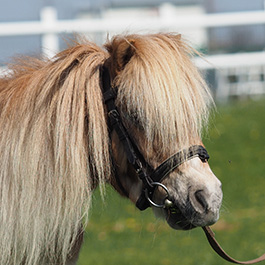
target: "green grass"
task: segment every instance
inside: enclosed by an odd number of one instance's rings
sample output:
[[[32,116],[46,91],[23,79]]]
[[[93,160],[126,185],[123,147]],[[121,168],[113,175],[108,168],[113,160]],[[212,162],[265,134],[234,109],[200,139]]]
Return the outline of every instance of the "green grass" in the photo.
[[[209,162],[213,171],[223,183],[224,198],[220,220],[213,226],[216,236],[225,249],[236,258],[243,260],[256,257],[265,251],[265,198],[264,194],[265,184],[265,100],[255,101],[234,102],[227,106],[218,106],[218,112],[212,120],[207,136],[203,139],[211,158]],[[127,200],[122,198],[109,187],[104,204],[97,191],[94,195],[90,221],[86,231],[85,238],[78,265],[102,264],[115,265],[136,265],[140,264],[147,265],[211,265],[228,264],[216,255],[209,246],[201,229],[195,229],[191,231],[173,231],[167,224],[160,220],[156,220],[150,209],[144,212],[140,212]]]

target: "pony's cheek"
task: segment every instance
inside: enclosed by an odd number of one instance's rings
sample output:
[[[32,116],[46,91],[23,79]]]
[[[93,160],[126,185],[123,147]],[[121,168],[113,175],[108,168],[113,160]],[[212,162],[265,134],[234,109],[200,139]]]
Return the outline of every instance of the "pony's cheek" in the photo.
[[[116,132],[114,131],[111,136],[112,142],[112,152],[113,162],[115,163],[115,167],[113,167],[112,177],[110,183],[115,189],[121,195],[130,199],[135,205],[142,192],[142,183],[132,166],[128,162],[128,160],[123,146],[120,142],[119,138]]]

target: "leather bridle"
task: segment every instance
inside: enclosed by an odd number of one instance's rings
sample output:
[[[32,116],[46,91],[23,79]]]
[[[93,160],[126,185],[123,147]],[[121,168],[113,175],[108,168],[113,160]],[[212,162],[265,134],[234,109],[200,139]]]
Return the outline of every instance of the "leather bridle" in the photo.
[[[165,207],[165,204],[158,204],[154,202],[152,198],[155,190],[158,186],[162,187],[166,192],[167,195],[164,200],[170,200],[170,195],[167,188],[161,183],[168,175],[186,161],[198,156],[202,162],[206,162],[210,158],[205,148],[200,145],[194,145],[189,148],[180,151],[171,156],[167,159],[155,169],[147,162],[132,140],[123,123],[119,112],[115,104],[115,102],[117,95],[117,88],[111,86],[110,74],[107,68],[103,66],[102,73],[102,82],[103,98],[107,109],[109,126],[110,131],[115,130],[125,150],[128,162],[134,169],[138,177],[142,181],[143,187],[142,192],[136,203],[137,209],[144,210],[150,206],[159,207]],[[127,192],[116,174],[115,173],[116,182],[122,192],[127,196]]]
[[[173,171],[185,162],[195,157],[199,157],[203,163],[208,162],[209,156],[205,148],[200,145],[194,145],[186,149],[180,151],[171,156],[167,159],[155,169],[150,166],[132,140],[123,123],[119,112],[115,104],[115,101],[117,97],[117,88],[111,86],[111,80],[108,68],[104,66],[102,68],[101,75],[103,98],[108,114],[108,126],[110,131],[115,130],[125,150],[128,162],[134,169],[138,177],[142,181],[143,187],[142,192],[136,203],[137,209],[144,210],[151,206],[161,208],[167,208],[169,211],[174,208],[171,196],[166,186],[162,184],[162,181]],[[239,261],[231,257],[224,251],[216,240],[213,231],[208,227],[202,227],[209,242],[214,251],[225,260],[237,264],[252,264],[263,261],[265,260],[265,253],[259,258],[247,261]],[[163,204],[158,204],[152,200],[154,192],[157,187],[161,187],[166,193]],[[121,192],[128,197],[128,193],[122,184],[117,174],[115,174],[116,182]]]

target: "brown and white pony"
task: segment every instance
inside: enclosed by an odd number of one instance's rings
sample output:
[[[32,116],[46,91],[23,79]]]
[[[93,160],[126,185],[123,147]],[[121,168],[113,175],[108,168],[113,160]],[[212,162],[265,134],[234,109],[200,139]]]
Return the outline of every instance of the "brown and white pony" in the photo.
[[[114,168],[123,188],[127,191],[129,199],[135,204],[142,191],[142,182],[128,162],[124,148],[115,131],[109,132],[106,109],[102,96],[101,71],[103,65],[109,69],[112,85],[118,88],[115,104],[121,115],[122,120],[131,138],[145,160],[154,168],[174,153],[194,145],[202,145],[201,135],[202,127],[207,124],[208,114],[212,101],[208,88],[190,59],[194,52],[177,34],[155,34],[153,35],[138,35],[116,36],[102,48],[92,43],[78,43],[59,53],[51,60],[30,58],[16,59],[14,64],[9,66],[10,72],[0,79],[0,215],[0,264],[16,265],[75,264],[81,247],[83,230],[87,222],[92,192],[99,185],[104,196],[104,183],[110,183],[121,193],[120,188],[114,178]],[[162,181],[170,193],[178,210],[175,214],[180,215],[193,227],[209,225],[217,221],[222,198],[221,184],[212,172],[207,162],[203,163],[198,157],[194,157],[177,168]],[[172,219],[165,209],[154,209],[157,215],[163,216],[173,228],[182,229],[181,224]],[[163,202],[165,191],[159,187],[155,192],[154,197],[157,202]]]

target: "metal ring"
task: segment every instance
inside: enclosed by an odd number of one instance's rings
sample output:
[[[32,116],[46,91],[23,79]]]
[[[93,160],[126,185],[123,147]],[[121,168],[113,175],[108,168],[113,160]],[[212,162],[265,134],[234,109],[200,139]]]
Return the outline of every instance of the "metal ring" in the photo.
[[[146,198],[152,206],[156,207],[157,208],[164,208],[166,207],[165,204],[166,203],[160,204],[155,203],[152,199],[150,199],[148,192],[148,191],[146,188],[145,194]],[[169,196],[169,192],[166,186],[159,182],[152,182],[151,185],[155,186],[159,186],[163,188],[166,191],[167,195],[165,199],[164,198],[164,202]]]

